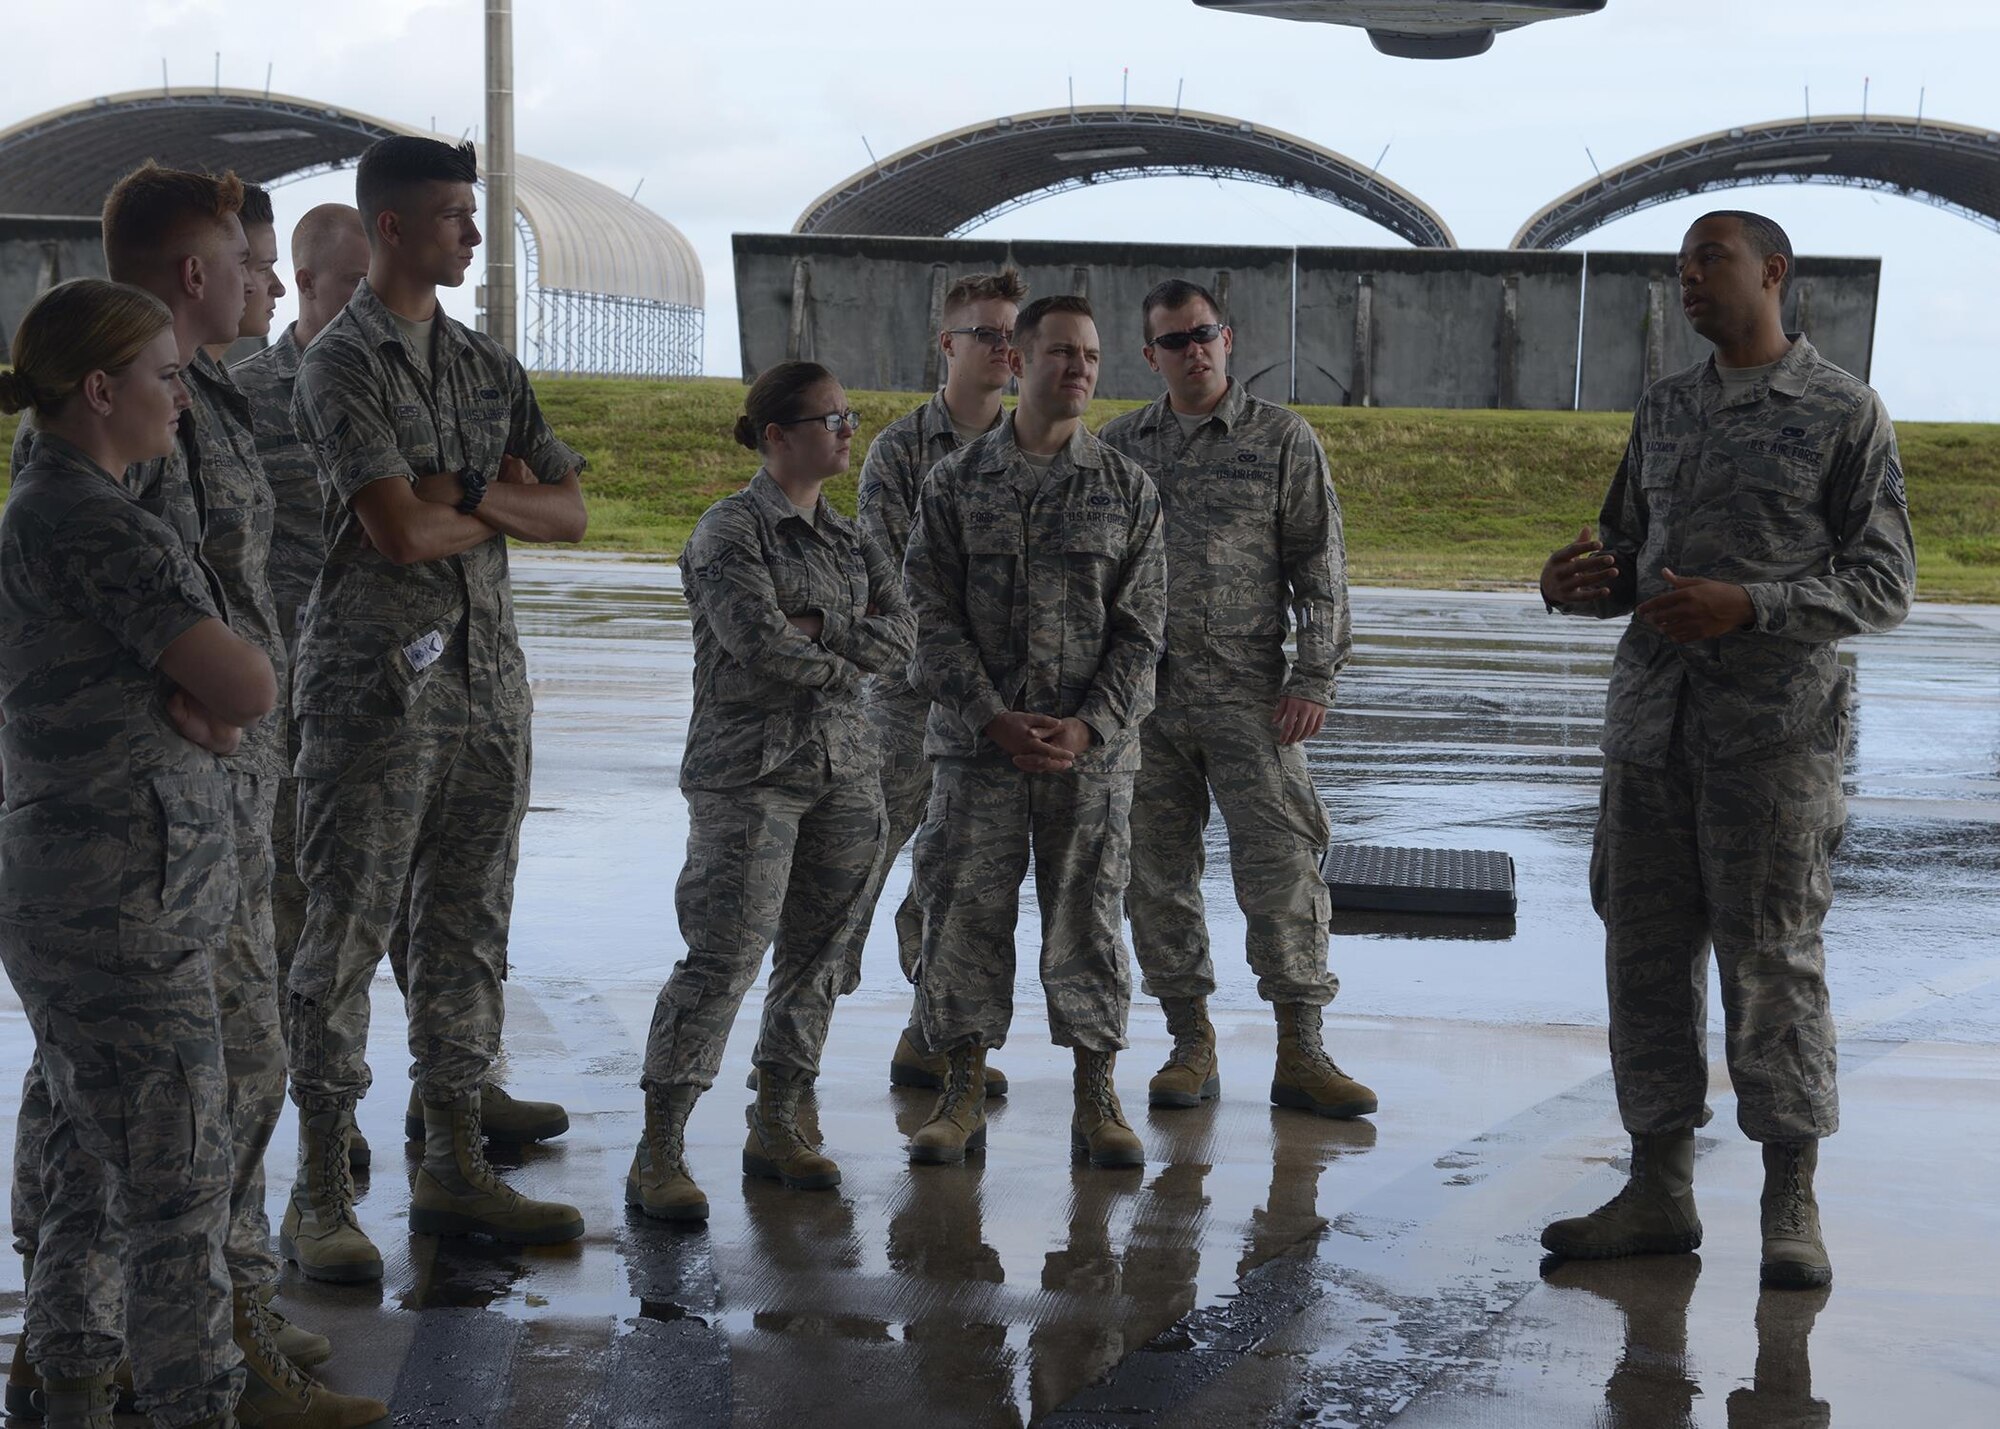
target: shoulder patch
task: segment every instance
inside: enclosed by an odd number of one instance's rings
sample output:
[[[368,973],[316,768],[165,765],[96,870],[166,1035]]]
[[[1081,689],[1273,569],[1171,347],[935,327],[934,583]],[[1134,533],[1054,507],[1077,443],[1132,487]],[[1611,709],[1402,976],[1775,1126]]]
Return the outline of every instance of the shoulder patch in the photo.
[[[1897,457],[1891,456],[1888,462],[1883,484],[1884,491],[1898,508],[1907,509],[1907,495],[1903,470]]]

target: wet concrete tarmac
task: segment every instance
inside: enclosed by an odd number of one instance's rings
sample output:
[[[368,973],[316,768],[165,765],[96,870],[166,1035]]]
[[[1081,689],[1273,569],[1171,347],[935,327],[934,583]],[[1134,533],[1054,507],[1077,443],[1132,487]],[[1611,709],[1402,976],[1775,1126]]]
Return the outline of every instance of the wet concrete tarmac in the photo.
[[[1843,1037],[1844,1130],[1825,1149],[1820,1188],[1838,1280],[1828,1296],[1756,1292],[1757,1151],[1736,1133],[1720,1063],[1697,1179],[1709,1241],[1700,1256],[1539,1271],[1538,1227],[1614,1190],[1623,1149],[1604,1065],[1600,934],[1583,889],[1597,773],[1596,722],[1616,629],[1552,619],[1518,597],[1358,592],[1356,665],[1311,760],[1343,840],[1505,849],[1517,863],[1521,913],[1507,922],[1348,917],[1333,952],[1346,988],[1328,1023],[1337,1056],[1383,1094],[1372,1122],[1331,1123],[1266,1104],[1273,1033],[1246,971],[1218,826],[1206,883],[1220,971],[1225,1098],[1199,1112],[1145,1112],[1143,1083],[1167,1046],[1156,1007],[1141,999],[1119,1081],[1150,1156],[1142,1173],[1073,1169],[1067,1151],[1068,1074],[1025,979],[988,1153],[963,1167],[909,1168],[900,1147],[929,1098],[887,1087],[884,1064],[907,1005],[884,915],[828,1047],[818,1115],[846,1179],[835,1193],[791,1193],[737,1174],[755,995],[691,1129],[691,1164],[714,1206],[706,1232],[678,1232],[626,1213],[620,1187],[639,1121],[638,1067],[654,993],[681,949],[671,907],[686,821],[675,786],[688,694],[689,635],[670,568],[635,562],[527,559],[516,582],[537,693],[536,787],[517,902],[509,1081],[570,1105],[575,1129],[508,1168],[523,1190],[581,1203],[591,1231],[579,1246],[527,1251],[408,1235],[401,1007],[382,979],[370,1057],[382,1084],[360,1111],[378,1158],[361,1210],[389,1265],[383,1286],[356,1292],[286,1279],[287,1312],[337,1339],[330,1381],[390,1399],[398,1425],[581,1426],[870,1424],[1981,1425],[2000,1423],[2000,1150],[2000,947],[2000,611],[1927,608],[1895,635],[1851,643],[1863,700],[1828,958]],[[25,1064],[28,1033],[10,997],[0,1008],[0,1086]],[[0,1266],[0,1313],[19,1326],[19,1266]],[[290,1155],[271,1163],[273,1218],[290,1184]]]

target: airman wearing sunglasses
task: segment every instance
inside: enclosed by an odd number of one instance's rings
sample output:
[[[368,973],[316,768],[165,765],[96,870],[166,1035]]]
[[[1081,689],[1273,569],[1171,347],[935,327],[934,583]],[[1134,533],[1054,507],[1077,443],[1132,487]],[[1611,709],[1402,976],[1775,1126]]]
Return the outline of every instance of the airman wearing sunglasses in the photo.
[[[1321,1010],[1339,990],[1327,963],[1330,903],[1319,869],[1330,834],[1304,755],[1302,743],[1320,731],[1351,644],[1341,517],[1324,453],[1308,424],[1288,409],[1249,395],[1226,370],[1234,339],[1212,294],[1194,283],[1170,279],[1148,293],[1142,307],[1147,363],[1166,380],[1166,395],[1105,425],[1104,443],[1142,463],[1160,488],[1166,526],[1169,594],[1166,650],[1158,675],[1158,706],[1141,729],[1142,758],[1132,812],[1132,877],[1126,903],[1145,987],[1161,1001],[1175,1047],[1148,1089],[1154,1107],[1195,1107],[1221,1092],[1215,1035],[1205,1004],[1216,987],[1200,885],[1211,791],[1227,825],[1236,894],[1247,921],[1246,951],[1262,997],[1273,1004],[1279,1033],[1272,1102],[1342,1119],[1373,1113],[1378,1098],[1329,1059],[1321,1037]]]
[[[944,329],[936,336],[948,368],[944,387],[921,406],[885,428],[869,447],[859,484],[859,523],[900,570],[921,486],[936,463],[1002,422],[1002,395],[1013,379],[1009,361],[1016,314],[1028,290],[1018,271],[961,275],[948,289],[943,306]],[[870,680],[866,697],[867,716],[881,750],[881,783],[888,820],[888,836],[854,936],[851,978],[858,979],[861,950],[888,867],[921,823],[932,786],[931,763],[922,750],[929,697],[913,690],[900,668]],[[947,1069],[944,1055],[928,1051],[922,1030],[922,996],[920,986],[889,1066],[892,1085],[939,1089]],[[916,982],[923,921],[912,889],[895,912],[900,963],[906,977]],[[987,1095],[1006,1096],[1005,1074],[991,1066],[985,1071]]]

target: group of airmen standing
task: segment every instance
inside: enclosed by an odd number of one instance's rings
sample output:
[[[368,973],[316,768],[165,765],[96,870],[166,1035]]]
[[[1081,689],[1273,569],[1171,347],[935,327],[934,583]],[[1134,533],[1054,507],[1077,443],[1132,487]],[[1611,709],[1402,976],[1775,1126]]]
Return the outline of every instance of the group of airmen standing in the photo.
[[[584,1232],[575,1207],[522,1197],[492,1173],[483,1146],[560,1135],[567,1114],[496,1086],[511,900],[530,771],[529,687],[507,582],[507,541],[576,542],[585,532],[581,457],[552,433],[516,360],[439,309],[478,245],[471,148],[394,137],[362,157],[355,209],[322,205],[292,235],[300,320],[232,371],[215,359],[238,336],[265,334],[281,287],[269,199],[229,178],[142,166],[112,190],[103,219],[110,280],[75,280],[42,296],[16,333],[0,406],[28,410],[0,531],[0,954],[38,1040],[17,1125],[14,1234],[28,1265],[28,1322],[9,1377],[9,1410],[106,1429],[123,1380],[158,1425],[383,1425],[387,1407],[315,1379],[330,1342],[281,1315],[261,1168],[287,1085],[300,1113],[299,1164],[277,1247],[308,1278],[379,1281],[383,1260],[355,1212],[370,981],[387,953],[408,1003],[413,1232],[556,1244]],[[908,1157],[932,1165],[980,1153],[1012,1013],[1019,890],[1033,859],[1049,1036],[1074,1054],[1073,1152],[1098,1168],[1145,1163],[1114,1084],[1132,997],[1123,923],[1174,1043],[1146,1092],[1152,1107],[1198,1109],[1221,1089],[1200,873],[1211,800],[1225,819],[1249,962],[1277,1023],[1271,1101],[1335,1119],[1375,1113],[1378,1098],[1328,1055],[1328,821],[1304,760],[1351,648],[1341,518],[1325,455],[1307,423],[1229,377],[1232,334],[1213,294],[1180,279],[1155,287],[1134,317],[1165,395],[1092,433],[1083,426],[1102,354],[1095,313],[1080,296],[1028,297],[1016,273],[964,276],[945,299],[943,390],[874,439],[852,522],[823,499],[859,426],[834,373],[789,361],[757,378],[734,434],[762,466],[701,519],[680,562],[695,635],[695,701],[681,772],[691,829],[676,898],[686,953],[661,990],[644,1053],[645,1122],[625,1188],[633,1207],[671,1222],[706,1218],[684,1133],[767,949],[775,949],[751,1074],[743,1171],[811,1191],[840,1182],[808,1105],[835,1000],[859,983],[861,950],[892,859],[914,837],[913,885],[894,922],[913,1001],[889,1077],[938,1094]],[[1702,972],[1711,943],[1720,957],[1741,1126],[1765,1146],[1764,1281],[1827,1283],[1811,1175],[1837,1114],[1820,936],[1838,830],[1849,691],[1833,642],[1901,619],[1914,582],[1901,472],[1880,400],[1777,324],[1791,250],[1769,220],[1727,212],[1697,222],[1680,257],[1689,317],[1717,357],[1649,391],[1598,525],[1550,557],[1541,586],[1552,611],[1633,618],[1612,681],[1592,898],[1606,922],[1613,1058],[1633,1172],[1612,1203],[1544,1233],[1556,1255],[1609,1257],[1693,1248],[1692,1131],[1707,1120]]]

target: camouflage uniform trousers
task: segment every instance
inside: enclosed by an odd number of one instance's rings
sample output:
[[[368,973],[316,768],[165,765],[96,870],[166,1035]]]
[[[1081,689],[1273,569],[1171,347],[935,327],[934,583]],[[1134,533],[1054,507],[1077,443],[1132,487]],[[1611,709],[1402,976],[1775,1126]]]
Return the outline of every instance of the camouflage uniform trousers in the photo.
[[[781,1068],[816,1076],[835,1001],[845,989],[852,945],[878,859],[884,826],[880,787],[874,778],[834,773],[821,738],[812,738],[752,785],[723,790],[686,790],[690,813],[688,849],[675,893],[679,924],[688,950],[659,993],[646,1047],[642,1085],[649,1089],[711,1086],[721,1066],[730,1029],[768,946],[773,948],[772,969],[753,1061],[760,1068]]]
[[[1706,963],[1711,942],[1717,958],[1724,1007],[1726,1054],[1742,1131],[1754,1142],[1797,1142],[1829,1136],[1838,1128],[1835,1033],[1828,1002],[1821,928],[1831,900],[1830,861],[1841,839],[1845,813],[1841,784],[1843,729],[1828,730],[1822,746],[1725,761],[1706,761],[1675,731],[1665,768],[1607,758],[1590,876],[1593,903],[1605,924],[1612,1061],[1623,1124],[1634,1135],[1689,1129],[1706,1121]]]
[[[89,942],[0,925],[0,958],[33,1027],[50,1106],[45,1135],[32,1152],[42,1179],[36,1256],[24,1327],[30,1356],[46,1377],[80,1377],[108,1371],[129,1351],[141,1406],[169,1427],[229,1414],[240,1386],[225,1246],[230,1227],[231,1159],[227,1075],[211,950],[197,947],[174,953],[107,952],[116,935]]]
[[[1136,778],[1132,810],[1132,877],[1126,905],[1146,992],[1160,998],[1207,998],[1217,988],[1201,891],[1211,790],[1227,829],[1236,895],[1247,922],[1246,951],[1261,997],[1270,1002],[1324,1006],[1336,996],[1339,979],[1327,968],[1331,898],[1320,872],[1329,837],[1328,817],[1310,774],[1302,745],[1280,745],[1265,705],[1156,708],[1141,727],[1142,764]]]
[[[922,751],[928,699],[906,693],[881,699],[869,698],[863,713],[881,755],[880,783],[887,829],[879,859],[864,895],[850,950],[846,990],[859,985],[864,944],[891,865],[920,826],[929,799],[932,778],[931,761]],[[922,946],[922,917],[913,883],[896,909],[894,917],[900,965],[905,978],[916,985]],[[922,1032],[922,989],[916,986],[908,1029],[920,1047]]]
[[[284,1106],[286,1071],[273,952],[270,903],[272,861],[268,836],[276,780],[238,772],[234,776],[237,862],[242,875],[239,896],[226,937],[211,955],[215,1000],[222,1025],[233,1170],[227,1258],[234,1287],[256,1289],[276,1282],[280,1268],[272,1249],[265,1200],[265,1156]],[[48,1144],[54,1109],[40,1057],[35,1058],[24,1080],[17,1135],[11,1210],[16,1249],[33,1255],[47,1207],[37,1149]],[[110,1320],[116,1322],[117,1283],[112,1280]]]
[[[1042,932],[1040,970],[1053,1043],[1102,1051],[1123,1049],[1131,994],[1128,955],[1120,931],[1120,904],[1130,876],[1130,825],[1134,774],[1089,767],[1090,755],[1065,774],[1026,774],[999,753],[935,760],[933,791],[914,855],[925,922],[921,974],[929,1045],[943,1050],[970,1043],[989,1049],[1004,1045],[1013,1013],[1019,892],[1033,850]]]
[[[518,832],[528,801],[531,761],[528,713],[498,713],[472,692],[463,633],[448,645],[404,716],[304,714],[301,723],[298,867],[308,890],[306,921],[286,988],[294,1100],[305,1114],[354,1108],[372,1081],[365,1057],[373,974],[393,941],[408,897],[408,1043],[422,1097],[431,1102],[455,1101],[481,1084],[499,1051]]]

